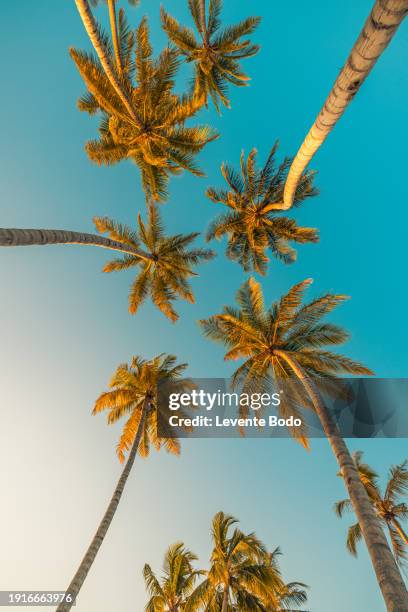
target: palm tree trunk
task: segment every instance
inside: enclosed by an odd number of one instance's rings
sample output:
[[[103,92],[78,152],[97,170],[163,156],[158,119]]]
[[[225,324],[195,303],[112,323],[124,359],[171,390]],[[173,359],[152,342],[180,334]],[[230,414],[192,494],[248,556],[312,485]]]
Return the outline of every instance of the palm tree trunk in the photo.
[[[73,231],[49,229],[28,229],[0,228],[0,247],[64,244],[72,244],[94,246],[118,251],[136,256],[146,260],[153,258],[148,254],[143,251],[99,235]]]
[[[209,44],[208,43],[208,36],[206,18],[206,0],[200,0],[200,15],[202,34],[205,45]]]
[[[303,172],[316,152],[323,143],[347,108],[374,66],[376,62],[391,40],[408,11],[408,0],[377,0],[345,64],[336,80],[332,89],[322,108],[299,150],[292,164],[286,181],[284,193],[284,202],[279,207],[285,210],[291,207],[294,200],[296,189]]]
[[[391,521],[394,527],[405,544],[408,545],[408,536],[405,532],[398,520],[394,517]]]
[[[75,0],[76,5],[86,31],[92,43],[103,68],[112,86],[121,100],[124,106],[137,126],[143,129],[143,123],[140,117],[136,112],[132,105],[128,95],[119,81],[112,66],[106,50],[100,38],[97,25],[89,5],[88,0]]]
[[[87,576],[110,526],[118,506],[128,478],[135,460],[143,429],[148,407],[147,401],[145,401],[139,425],[128,459],[118,482],[113,495],[107,509],[95,535],[82,561],[67,590],[72,596],[72,599],[75,600]],[[69,603],[61,603],[57,608],[56,612],[70,612],[73,602]]]
[[[223,596],[223,599],[222,608],[221,612],[227,612],[228,604],[228,592],[229,590],[228,585],[225,585]]]
[[[275,351],[275,355],[283,359],[302,382],[306,391],[311,399],[324,431],[335,455],[339,466],[358,520],[377,578],[388,612],[408,612],[408,594],[394,558],[388,545],[386,538],[370,502],[348,449],[328,411],[322,402],[319,394],[301,366],[291,355],[283,351]]]
[[[118,34],[116,14],[116,0],[108,0],[109,14],[111,31],[115,57],[116,65],[119,74],[121,74],[123,70],[119,41]]]

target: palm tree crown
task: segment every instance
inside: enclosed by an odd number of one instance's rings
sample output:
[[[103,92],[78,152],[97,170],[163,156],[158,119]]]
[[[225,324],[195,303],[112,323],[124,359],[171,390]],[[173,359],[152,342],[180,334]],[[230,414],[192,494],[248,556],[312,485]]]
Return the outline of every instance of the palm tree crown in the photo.
[[[211,565],[206,578],[195,590],[190,597],[186,607],[186,611],[199,609],[213,612],[239,610],[277,610],[276,605],[279,598],[279,593],[283,593],[285,586],[281,576],[277,561],[280,552],[277,548],[273,553],[269,553],[263,544],[254,533],[246,534],[236,527],[232,530],[237,521],[234,517],[218,512],[213,519],[212,530],[213,548],[210,561]]]
[[[175,356],[162,354],[148,361],[138,356],[134,357],[129,365],[125,363],[118,367],[110,382],[110,390],[101,394],[96,401],[93,411],[94,415],[103,411],[108,410],[107,423],[112,425],[124,417],[128,417],[123,429],[117,448],[118,458],[123,462],[127,451],[131,448],[144,410],[148,405],[142,433],[137,451],[140,456],[144,457],[148,456],[150,444],[158,451],[163,445],[170,453],[179,454],[180,450],[179,441],[175,438],[159,438],[157,428],[158,414],[164,404],[162,400],[165,394],[171,389],[176,392],[191,389],[192,383],[189,379],[181,378],[188,364],[177,364]]]
[[[185,609],[185,603],[192,592],[199,576],[203,575],[203,571],[194,569],[193,564],[197,559],[196,555],[187,549],[182,542],[178,542],[168,548],[165,555],[163,567],[164,572],[162,577],[159,581],[149,564],[145,564],[143,574],[145,582],[150,598],[145,607],[145,612],[180,612]]]
[[[402,566],[407,559],[408,538],[399,521],[408,519],[408,506],[401,498],[408,493],[408,460],[390,468],[388,481],[383,495],[378,482],[378,474],[367,464],[362,461],[363,453],[359,451],[353,454],[353,459],[361,480],[365,488],[371,503],[380,521],[388,530],[396,561]],[[346,545],[350,553],[357,557],[357,544],[362,539],[361,526],[357,523],[349,527]],[[349,499],[345,499],[335,503],[335,512],[340,519],[347,510],[352,512],[353,508]]]
[[[233,374],[233,385],[241,385],[249,390],[254,386],[258,390],[269,389],[272,380],[279,380],[279,384],[285,386],[285,393],[281,394],[280,410],[283,417],[301,416],[300,410],[304,407],[313,408],[313,403],[285,357],[295,360],[303,369],[307,377],[317,384],[320,389],[339,393],[339,383],[336,378],[341,373],[366,375],[372,373],[368,368],[349,358],[326,349],[324,347],[343,344],[349,337],[346,331],[337,325],[321,322],[322,318],[345,300],[347,296],[327,293],[302,306],[304,290],[311,284],[311,278],[293,286],[286,295],[266,309],[261,285],[251,277],[238,291],[236,298],[239,308],[225,307],[223,312],[200,322],[206,336],[225,345],[228,349],[224,359],[245,359],[244,363]],[[292,428],[292,434],[306,445],[307,428],[303,426]]]
[[[110,272],[123,270],[134,267],[139,267],[139,272],[132,285],[129,297],[129,311],[134,315],[149,293],[154,304],[172,321],[177,321],[178,315],[171,304],[177,296],[190,302],[194,303],[194,296],[188,280],[191,276],[197,276],[192,267],[203,261],[211,259],[214,255],[213,251],[206,249],[188,249],[189,245],[195,240],[199,233],[193,233],[185,235],[179,234],[166,237],[157,207],[150,204],[148,211],[148,224],[146,225],[139,214],[137,232],[106,217],[94,219],[97,230],[102,233],[108,233],[109,237],[118,242],[136,249],[141,243],[145,246],[147,253],[145,258],[136,255],[126,254],[122,257],[108,262],[104,268],[104,272]]]
[[[144,17],[135,33],[129,29],[123,10],[119,11],[116,70],[120,75],[120,84],[132,107],[132,116],[124,105],[95,55],[71,49],[71,55],[89,91],[78,102],[79,109],[90,114],[101,113],[102,117],[99,130],[100,138],[87,143],[86,148],[89,158],[99,164],[113,164],[129,158],[137,164],[141,172],[143,186],[149,197],[156,199],[165,199],[167,195],[166,186],[170,174],[178,174],[184,169],[201,176],[202,172],[194,162],[194,157],[209,142],[218,136],[207,126],[186,127],[186,121],[198,112],[200,104],[189,95],[178,96],[173,91],[174,79],[180,63],[177,51],[165,48],[157,59],[153,60],[147,21]],[[99,28],[99,37],[111,64],[115,64],[111,42]],[[120,61],[120,71],[117,65]]]
[[[210,95],[218,111],[220,100],[226,107],[230,105],[227,96],[228,84],[239,86],[246,86],[249,79],[240,69],[240,60],[253,56],[259,51],[259,46],[251,44],[250,40],[241,40],[245,36],[251,35],[260,22],[260,17],[249,17],[238,24],[221,29],[220,17],[222,6],[222,0],[210,0],[208,18],[206,17],[205,0],[189,0],[189,8],[199,35],[199,40],[192,29],[182,26],[162,8],[162,25],[169,38],[186,60],[195,64],[195,84],[194,89],[196,97],[206,103]]]
[[[211,223],[207,233],[207,240],[228,236],[227,256],[240,263],[246,271],[253,269],[262,275],[266,272],[269,259],[266,254],[267,249],[271,250],[272,254],[286,263],[292,263],[296,258],[296,251],[290,247],[289,242],[305,243],[318,241],[317,229],[298,226],[295,220],[281,215],[280,211],[274,209],[274,204],[281,200],[287,173],[290,163],[290,158],[285,158],[279,166],[275,168],[276,143],[273,147],[263,168],[258,168],[256,162],[257,151],[253,148],[246,160],[242,152],[240,173],[225,163],[221,168],[222,174],[228,185],[228,189],[207,189],[207,196],[214,202],[227,206],[227,212],[222,213]],[[308,172],[303,175],[302,180],[297,187],[295,205],[298,205],[307,198],[317,195],[318,191],[313,185],[314,172]]]

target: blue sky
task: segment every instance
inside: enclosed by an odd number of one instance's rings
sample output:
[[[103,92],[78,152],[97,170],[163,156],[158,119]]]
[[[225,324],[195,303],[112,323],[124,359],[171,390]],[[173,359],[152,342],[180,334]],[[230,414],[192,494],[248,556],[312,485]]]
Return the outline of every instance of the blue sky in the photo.
[[[231,370],[222,362],[222,348],[203,340],[195,323],[231,301],[245,276],[239,267],[225,259],[222,245],[217,245],[218,258],[202,267],[194,284],[196,305],[179,304],[180,322],[173,326],[148,303],[135,318],[127,313],[127,293],[133,274],[103,275],[101,269],[108,256],[100,249],[57,247],[4,250],[0,253],[2,342],[1,349],[2,424],[0,438],[2,508],[0,526],[0,589],[60,589],[66,586],[99,521],[120,471],[114,452],[119,429],[107,427],[103,418],[89,415],[95,398],[105,387],[115,367],[136,353],[148,357],[161,352],[174,353],[188,363],[191,376],[226,376]],[[180,459],[158,454],[137,462],[119,511],[75,608],[80,612],[142,611],[145,599],[141,570],[146,561],[158,569],[166,546],[180,538],[198,554],[204,565],[209,555],[209,530],[212,514],[221,509],[240,518],[244,529],[255,530],[270,547],[282,546],[285,577],[311,585],[309,608],[314,612],[370,609],[375,612],[385,610],[364,549],[356,562],[343,547],[347,521],[339,522],[332,511],[332,503],[345,494],[327,443],[315,440],[309,455],[290,440],[186,440]],[[331,289],[353,296],[333,317],[353,333],[346,351],[372,368],[380,376],[405,377],[407,340],[405,275],[407,207],[406,163],[408,76],[408,31],[405,23],[345,115],[313,162],[321,195],[303,206],[296,219],[320,229],[321,243],[300,248],[298,262],[290,267],[273,261],[263,285],[267,300],[273,300],[295,282],[310,276],[315,279],[310,295]],[[67,53],[70,46],[90,49],[73,1],[61,3],[21,1],[4,6],[0,26],[2,76],[0,162],[0,225],[4,227],[54,227],[92,231],[92,216],[106,214],[131,224],[144,204],[138,172],[130,163],[103,169],[88,162],[82,145],[95,135],[95,123],[75,108],[84,87]],[[254,0],[249,11],[264,18],[254,38],[263,46],[259,55],[244,66],[252,78],[251,87],[231,92],[232,108],[218,117],[213,111],[203,112],[202,119],[218,127],[222,138],[208,146],[199,159],[208,176],[204,180],[185,175],[172,181],[170,201],[162,207],[167,228],[173,232],[203,231],[217,210],[204,196],[205,187],[222,185],[219,169],[222,160],[237,164],[241,150],[256,147],[262,160],[278,138],[282,155],[294,154],[322,104],[371,7],[370,0],[307,3]],[[406,440],[353,441],[349,446],[365,450],[367,458],[381,473],[407,456]],[[142,0],[142,7],[128,13],[135,25],[145,12],[150,18],[155,50],[166,42],[159,26],[159,0]],[[248,14],[247,2],[225,1],[224,22],[236,21]],[[184,0],[166,0],[166,9],[186,22],[188,18]],[[97,13],[102,19],[106,11],[102,3]]]

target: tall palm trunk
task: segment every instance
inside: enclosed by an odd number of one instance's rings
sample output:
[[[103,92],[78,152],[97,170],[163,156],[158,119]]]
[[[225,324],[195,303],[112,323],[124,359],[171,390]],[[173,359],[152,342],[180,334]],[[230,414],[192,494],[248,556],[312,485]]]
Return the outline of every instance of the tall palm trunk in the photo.
[[[302,382],[306,391],[311,399],[324,431],[335,455],[339,466],[358,520],[377,578],[388,612],[408,612],[408,594],[397,566],[375,512],[371,505],[366,491],[360,479],[356,468],[348,449],[328,411],[323,404],[319,394],[301,366],[292,356],[284,351],[275,351],[275,355],[283,359],[294,373]]]
[[[49,229],[28,229],[0,228],[0,247],[28,246],[35,245],[72,244],[94,246],[117,251],[137,256],[144,260],[153,258],[143,251],[99,235],[73,231]]]
[[[119,74],[121,74],[123,70],[119,41],[118,34],[116,14],[116,0],[108,0],[109,14],[111,31],[115,57],[116,65]]]
[[[228,592],[229,590],[228,585],[225,585],[223,596],[223,599],[222,608],[221,612],[227,612],[228,604]]]
[[[390,520],[392,524],[405,544],[408,545],[408,536],[405,532],[398,520],[394,518]]]
[[[332,130],[372,69],[376,62],[391,40],[400,24],[408,12],[408,0],[377,0],[345,64],[336,80],[332,89],[322,108],[299,150],[291,166],[285,186],[283,203],[274,207],[286,210],[292,206],[297,186],[303,173],[310,161]]]
[[[135,460],[143,429],[148,408],[148,404],[145,400],[139,425],[128,459],[118,482],[113,495],[107,509],[95,535],[82,561],[67,590],[72,595],[73,601],[76,598],[87,576],[110,526],[118,506],[128,478]],[[73,603],[61,603],[57,608],[56,612],[70,612]]]
[[[141,128],[143,128],[143,123],[140,117],[136,112],[127,93],[121,84],[118,78],[107,54],[107,51],[100,37],[97,24],[95,20],[89,5],[88,0],[75,0],[76,5],[86,31],[92,43],[106,75],[133,121]]]
[[[207,30],[206,13],[206,0],[200,0],[200,17],[203,40],[206,45],[208,44],[208,34]]]

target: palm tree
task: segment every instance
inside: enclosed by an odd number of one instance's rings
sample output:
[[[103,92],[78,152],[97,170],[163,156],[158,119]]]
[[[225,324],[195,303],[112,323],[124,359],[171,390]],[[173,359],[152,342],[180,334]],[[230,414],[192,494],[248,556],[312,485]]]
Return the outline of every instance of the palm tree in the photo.
[[[138,267],[139,272],[132,285],[129,297],[129,311],[134,315],[149,293],[156,307],[174,322],[179,318],[171,303],[178,297],[193,303],[194,297],[188,279],[197,274],[192,270],[194,266],[213,257],[214,253],[207,249],[188,249],[189,245],[198,237],[199,233],[191,233],[186,235],[178,234],[170,236],[165,235],[159,213],[156,206],[150,205],[148,209],[148,224],[144,224],[139,213],[137,231],[106,217],[94,219],[97,230],[102,233],[108,233],[109,237],[62,230],[10,229],[0,228],[0,247],[58,244],[75,244],[95,246],[118,251],[123,254],[122,258],[108,262],[103,269],[104,273]],[[142,243],[146,250],[140,249]]]
[[[355,465],[373,508],[382,525],[387,528],[396,560],[401,566],[407,558],[408,536],[399,522],[408,518],[408,505],[402,501],[402,496],[408,494],[408,462],[406,461],[390,468],[388,481],[383,495],[378,482],[378,474],[367,464],[362,461],[363,453],[359,451],[352,454]],[[357,557],[357,543],[362,539],[362,532],[358,522],[348,528],[347,547],[350,553]],[[335,512],[340,519],[345,512],[353,509],[349,499],[345,499],[335,503]]]
[[[97,49],[97,56],[73,49],[70,53],[84,81],[88,91],[78,102],[79,109],[90,114],[101,113],[101,121],[99,130],[100,138],[87,143],[86,148],[89,158],[96,163],[110,165],[126,159],[132,159],[140,169],[143,187],[150,199],[163,200],[167,197],[166,187],[170,174],[178,174],[185,169],[199,176],[204,175],[193,159],[207,143],[219,136],[208,126],[186,126],[186,121],[196,115],[202,105],[190,95],[177,96],[173,91],[174,79],[181,61],[175,49],[165,48],[157,59],[153,60],[147,21],[144,17],[135,33],[131,32],[121,10],[118,22],[118,45],[116,62],[120,66],[115,69],[115,54],[106,35],[96,28],[100,48],[104,50],[105,62]],[[124,96],[120,94],[106,67],[106,61],[111,68]],[[77,4],[87,4],[86,0],[77,0]]]
[[[145,607],[145,612],[183,612],[186,602],[193,590],[197,579],[205,573],[203,571],[194,569],[193,564],[197,559],[197,556],[187,549],[182,542],[178,542],[168,548],[165,555],[163,567],[164,573],[162,578],[158,579],[149,564],[145,564],[143,574],[145,582],[150,598]]]
[[[195,590],[191,595],[187,603],[185,612],[195,610],[202,605],[207,612],[226,612],[233,609],[245,610],[250,609],[256,609],[254,605],[258,602],[266,602],[273,598],[276,591],[283,587],[283,583],[275,559],[276,555],[266,563],[267,551],[263,544],[253,533],[245,535],[238,527],[229,533],[232,526],[238,522],[235,518],[222,512],[218,512],[213,519],[212,528],[213,550],[211,556],[211,566],[206,578]]]
[[[285,187],[282,209],[287,209],[291,207],[295,198],[297,186],[307,166],[317,151],[324,142],[355,96],[377,61],[390,42],[404,18],[408,12],[408,0],[376,0],[372,10],[345,64],[339,74],[324,104],[301,146],[292,164]]]
[[[206,336],[222,343],[228,348],[225,359],[246,359],[233,375],[233,384],[261,388],[271,381],[286,382],[291,391],[291,401],[285,400],[285,393],[281,395],[280,409],[284,417],[297,411],[296,404],[314,409],[335,455],[366,543],[388,611],[399,612],[408,610],[408,595],[397,566],[347,447],[320,396],[317,387],[335,391],[337,377],[343,373],[349,375],[371,375],[371,371],[361,364],[325,348],[342,344],[348,339],[348,335],[340,326],[320,322],[323,317],[346,299],[344,295],[326,294],[302,306],[303,295],[311,280],[306,280],[294,286],[278,301],[274,302],[269,309],[265,308],[261,285],[251,278],[237,292],[238,308],[225,307],[223,312],[200,322]],[[295,435],[304,441],[307,433],[304,429]]]
[[[283,189],[291,158],[285,158],[279,166],[275,169],[275,155],[279,143],[275,143],[263,168],[258,168],[256,163],[257,151],[253,148],[246,160],[242,151],[240,173],[226,163],[221,166],[221,172],[228,185],[228,189],[207,189],[207,196],[214,202],[226,206],[227,210],[212,221],[207,233],[207,240],[220,239],[224,236],[228,237],[227,255],[242,265],[245,271],[253,270],[265,275],[269,261],[266,252],[269,248],[273,255],[286,263],[291,263],[296,260],[296,251],[290,246],[289,242],[305,243],[318,241],[317,229],[298,226],[295,220],[279,215],[280,211],[274,211],[274,205],[282,200]],[[318,191],[313,185],[314,173],[306,172],[297,188],[295,204],[298,205],[307,198],[317,195]]]
[[[129,452],[128,458],[105,514],[86,553],[67,590],[75,600],[90,570],[115,514],[137,454],[143,457],[148,457],[150,444],[158,451],[164,446],[168,452],[178,455],[180,451],[179,441],[174,438],[159,438],[157,431],[158,413],[161,409],[162,404],[160,395],[172,389],[178,393],[192,388],[191,380],[181,378],[188,364],[176,364],[176,357],[169,355],[160,355],[148,361],[138,357],[133,358],[131,364],[120,364],[110,382],[110,390],[101,394],[94,404],[93,415],[108,410],[107,424],[113,424],[124,417],[127,417],[117,448],[118,459],[123,463],[125,458],[125,453]],[[56,612],[69,612],[73,603],[61,603]]]
[[[250,40],[242,40],[243,37],[252,34],[260,21],[260,17],[250,17],[237,24],[221,30],[220,16],[222,7],[222,0],[210,0],[207,19],[206,12],[206,0],[189,0],[189,8],[199,35],[198,40],[193,30],[180,24],[162,8],[161,12],[163,28],[172,42],[187,62],[193,62],[195,66],[195,80],[194,91],[197,98],[206,104],[210,95],[218,112],[220,100],[226,107],[230,106],[227,94],[229,84],[242,87],[247,85],[249,79],[242,71],[240,67],[240,60],[253,56],[259,52],[259,46],[251,44]]]

